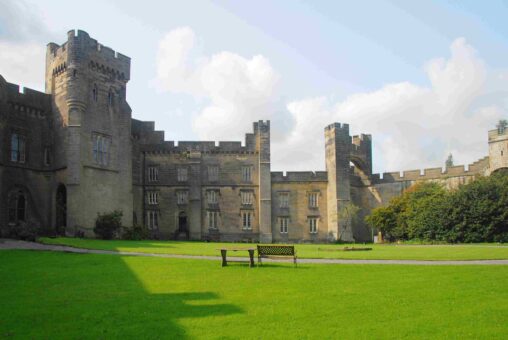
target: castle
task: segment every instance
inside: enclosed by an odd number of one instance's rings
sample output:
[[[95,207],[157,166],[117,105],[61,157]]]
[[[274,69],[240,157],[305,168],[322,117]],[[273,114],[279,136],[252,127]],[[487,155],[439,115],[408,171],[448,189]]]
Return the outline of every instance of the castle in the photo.
[[[23,92],[0,76],[0,234],[22,222],[37,224],[46,233],[71,236],[81,234],[92,237],[96,214],[121,209],[125,226],[140,224],[147,226],[155,238],[170,239],[282,242],[370,241],[371,232],[362,221],[372,208],[386,203],[416,181],[424,180],[439,181],[452,188],[508,166],[508,132],[501,128],[488,133],[489,155],[467,167],[453,166],[446,169],[438,168],[379,174],[372,174],[372,140],[370,135],[350,136],[348,124],[335,123],[325,127],[326,172],[272,172],[270,162],[270,121],[254,122],[252,132],[246,134],[244,142],[165,142],[164,132],[155,130],[154,123],[133,119],[126,98],[126,87],[130,77],[130,58],[100,44],[85,32],[71,30],[65,44],[48,43],[46,59],[45,94],[25,88]],[[347,209],[353,204],[359,207],[358,218],[353,220]]]

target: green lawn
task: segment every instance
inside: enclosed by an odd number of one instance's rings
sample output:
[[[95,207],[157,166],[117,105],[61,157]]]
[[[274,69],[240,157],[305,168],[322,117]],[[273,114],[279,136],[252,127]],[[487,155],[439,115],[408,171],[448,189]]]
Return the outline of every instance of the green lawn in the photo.
[[[287,264],[273,264],[251,269],[245,264],[236,263],[222,269],[218,261],[190,260],[32,251],[4,251],[0,252],[0,338],[91,339],[219,338],[266,339],[342,339],[419,338],[504,339],[508,331],[508,266],[301,265],[297,268]]]
[[[508,259],[508,245],[490,244],[443,245],[366,245],[374,249],[370,251],[357,251],[351,252],[337,251],[347,245],[333,245],[299,244],[295,246],[299,258],[329,258],[352,259],[395,259],[418,260],[470,260],[493,259]],[[49,244],[58,244],[90,249],[95,249],[125,251],[149,253],[197,255],[219,255],[218,248],[223,247],[241,246],[246,247],[256,245],[225,243],[187,242],[171,241],[129,241],[117,240],[109,241],[90,239],[66,238],[41,238],[41,242]],[[239,252],[236,256],[247,256],[247,253]],[[364,245],[355,245],[359,248]]]

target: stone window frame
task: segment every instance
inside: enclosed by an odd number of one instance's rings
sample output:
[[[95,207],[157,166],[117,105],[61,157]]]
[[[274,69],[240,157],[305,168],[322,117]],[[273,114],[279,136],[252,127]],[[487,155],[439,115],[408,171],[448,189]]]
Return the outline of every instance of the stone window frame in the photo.
[[[11,132],[10,145],[10,161],[15,163],[24,164],[27,162],[27,139],[26,134],[16,131]]]
[[[218,230],[220,225],[220,211],[216,210],[207,210],[207,217],[206,215],[208,229]]]
[[[242,182],[247,183],[252,183],[252,179],[253,165],[242,165],[241,172],[242,170]]]
[[[93,84],[92,93],[92,98],[93,102],[98,102],[98,91],[99,93],[98,87],[96,83]]]
[[[155,210],[151,209],[146,211],[146,225],[149,230],[157,230],[159,226],[159,214],[158,210]]]
[[[246,230],[251,231],[252,229],[253,222],[254,218],[254,211],[252,210],[241,210],[240,217],[241,215],[241,222],[242,230]]]
[[[290,194],[290,192],[288,191],[279,191],[278,194],[279,204],[279,208],[285,209],[289,208]],[[285,197],[285,199],[282,198]]]
[[[215,182],[219,181],[219,165],[208,165],[207,168],[207,173],[208,181],[211,182]]]
[[[176,170],[177,170],[177,181],[180,182],[187,182],[189,177],[189,168],[186,166],[178,166]]]
[[[43,162],[44,166],[50,166],[51,164],[51,147],[47,146],[45,148],[44,146],[43,157]]]
[[[175,191],[177,205],[184,205],[188,204],[189,198],[189,191],[185,189],[180,189]]]
[[[206,200],[208,204],[214,206],[218,205],[219,201],[220,191],[220,189],[207,189],[206,192]]]
[[[320,191],[316,191],[308,191],[307,193],[308,207],[311,209],[315,209],[319,208],[319,203]]]
[[[28,197],[27,193],[22,189],[18,188],[13,190],[8,194],[7,198],[8,202],[7,213],[8,225],[14,225],[21,221],[23,222],[27,220]]]
[[[148,167],[148,182],[158,182],[159,180],[159,166],[157,165],[151,165],[149,166]]]
[[[308,216],[307,218],[309,229],[309,233],[312,234],[317,234],[319,230],[319,216]]]
[[[96,132],[92,132],[92,157],[93,161],[96,165],[105,166],[109,166],[111,159],[110,159],[112,143],[112,137],[108,135],[102,133]]]
[[[282,234],[288,234],[289,224],[290,220],[289,216],[279,216],[278,218],[279,232]]]
[[[147,195],[146,200],[147,198],[147,203],[150,205],[158,205],[159,203],[159,192],[155,191],[147,191],[146,193]]]
[[[240,192],[240,201],[242,206],[253,206],[255,199],[254,190],[250,189],[241,189]]]

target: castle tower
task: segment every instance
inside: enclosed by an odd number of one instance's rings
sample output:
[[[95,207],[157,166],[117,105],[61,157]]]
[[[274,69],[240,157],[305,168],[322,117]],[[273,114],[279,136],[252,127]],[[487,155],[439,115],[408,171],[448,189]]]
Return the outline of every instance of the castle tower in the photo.
[[[55,162],[59,170],[57,176],[59,183],[65,185],[67,210],[66,233],[72,234],[79,230],[91,236],[97,213],[109,212],[113,210],[123,210],[123,225],[131,226],[133,203],[132,199],[131,110],[126,101],[126,86],[130,76],[130,59],[100,44],[85,32],[72,30],[68,34],[68,40],[60,46],[54,43],[47,44],[45,90],[52,95],[52,103],[54,115],[54,129],[56,140]]]
[[[508,169],[508,128],[504,127],[501,124],[497,129],[488,131],[489,155],[489,168],[490,174],[494,172],[501,169]]]
[[[352,224],[339,217],[339,214],[350,201],[350,156],[352,141],[349,132],[349,124],[334,123],[325,127],[325,153],[326,167],[328,179],[327,193],[328,209],[328,232],[330,240],[353,241],[353,234],[351,229],[345,227]]]
[[[272,243],[271,214],[271,174],[270,151],[270,121],[260,121],[253,124],[256,143],[256,149],[259,153],[259,221],[260,243]]]

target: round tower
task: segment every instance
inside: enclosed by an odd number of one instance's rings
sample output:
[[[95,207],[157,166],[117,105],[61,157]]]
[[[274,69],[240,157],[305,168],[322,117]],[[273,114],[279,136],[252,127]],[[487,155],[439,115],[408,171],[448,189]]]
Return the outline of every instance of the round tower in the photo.
[[[489,155],[489,172],[492,173],[499,170],[504,169],[508,170],[508,127],[507,127],[500,123],[497,129],[488,131]]]

